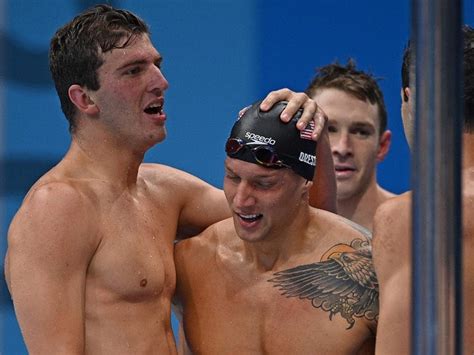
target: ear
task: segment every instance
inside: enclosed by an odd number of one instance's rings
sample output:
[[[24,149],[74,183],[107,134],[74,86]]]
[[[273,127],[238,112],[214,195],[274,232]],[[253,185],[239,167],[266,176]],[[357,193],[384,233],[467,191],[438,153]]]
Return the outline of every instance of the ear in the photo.
[[[408,102],[410,99],[411,95],[411,91],[409,87],[406,87],[401,89],[401,96],[402,102]]]
[[[302,197],[307,198],[309,197],[309,194],[313,185],[313,182],[308,180],[304,180],[302,187],[301,193]]]
[[[383,161],[387,154],[389,150],[391,142],[391,138],[392,134],[390,130],[385,130],[382,134],[380,138],[378,151],[376,156],[377,162],[379,162]]]
[[[75,84],[70,86],[68,93],[70,99],[77,108],[80,111],[88,115],[94,115],[98,113],[99,109],[90,96],[87,91],[83,89],[80,85]]]

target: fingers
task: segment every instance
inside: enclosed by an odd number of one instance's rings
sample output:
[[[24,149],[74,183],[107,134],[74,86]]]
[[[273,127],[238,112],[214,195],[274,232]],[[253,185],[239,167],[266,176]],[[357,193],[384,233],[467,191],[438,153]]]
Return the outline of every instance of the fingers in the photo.
[[[315,114],[313,118],[314,124],[314,128],[312,134],[312,139],[316,141],[319,139],[323,132],[328,119],[327,116],[322,109],[318,106]]]
[[[290,99],[288,99],[288,104],[282,112],[280,116],[281,119],[286,122],[290,120],[298,111],[299,109],[303,108],[302,116],[299,121],[303,118],[305,124],[301,126],[304,128],[314,114],[316,109],[316,105],[313,100],[309,99],[307,95],[303,93],[293,93]]]
[[[306,103],[309,98],[305,93],[297,93],[290,90],[286,88],[270,92],[262,102],[260,106],[260,110],[267,111],[276,103],[283,100],[288,102],[287,106],[282,112],[281,116],[280,116],[283,121],[288,122],[296,113],[301,107],[305,108]]]
[[[298,110],[302,108],[303,112],[297,124],[297,128],[301,130],[305,129],[310,120],[314,122],[314,129],[312,133],[312,139],[317,140],[323,131],[327,121],[327,117],[321,108],[317,105],[315,101],[310,98],[304,93],[293,92],[287,88],[282,89],[270,92],[260,104],[260,109],[264,111],[268,110],[276,103],[283,100],[288,101],[286,108],[282,112],[280,116],[282,121],[287,122],[295,115]]]
[[[279,101],[284,100],[289,100],[289,95],[290,97],[292,92],[288,89],[284,88],[276,91],[271,91],[264,99],[261,103],[260,105],[260,109],[264,111],[268,111],[273,105]]]

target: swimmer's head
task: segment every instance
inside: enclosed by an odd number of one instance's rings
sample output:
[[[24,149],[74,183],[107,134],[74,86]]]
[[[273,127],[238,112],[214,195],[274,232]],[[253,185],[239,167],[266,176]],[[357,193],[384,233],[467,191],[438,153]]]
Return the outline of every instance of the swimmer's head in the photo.
[[[317,143],[311,139],[312,125],[308,125],[307,130],[301,131],[296,128],[296,123],[301,116],[301,110],[287,123],[281,121],[280,114],[287,105],[286,101],[277,102],[269,111],[261,111],[259,108],[261,101],[258,101],[248,108],[233,126],[225,147],[227,156],[273,169],[290,168],[297,174],[310,181],[313,179],[316,163],[315,151]]]

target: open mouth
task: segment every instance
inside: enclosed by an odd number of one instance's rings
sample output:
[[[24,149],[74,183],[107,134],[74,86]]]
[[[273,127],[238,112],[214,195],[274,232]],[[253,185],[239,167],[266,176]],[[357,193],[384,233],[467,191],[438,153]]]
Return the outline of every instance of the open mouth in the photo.
[[[247,215],[239,214],[237,215],[244,221],[250,223],[250,222],[254,222],[262,218],[264,216],[261,214],[251,214]]]
[[[162,114],[162,110],[163,108],[162,104],[161,104],[155,103],[157,104],[152,104],[144,109],[144,111],[145,113],[154,115],[157,114]]]

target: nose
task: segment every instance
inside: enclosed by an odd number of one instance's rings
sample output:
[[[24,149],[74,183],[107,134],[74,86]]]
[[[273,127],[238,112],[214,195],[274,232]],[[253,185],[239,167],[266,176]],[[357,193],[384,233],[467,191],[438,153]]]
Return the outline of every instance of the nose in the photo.
[[[241,182],[237,187],[235,194],[233,198],[233,204],[235,208],[240,210],[241,209],[249,207],[255,205],[255,199],[252,186],[249,183],[245,182]]]
[[[158,66],[153,66],[150,74],[151,78],[150,83],[150,91],[160,90],[161,92],[167,90],[169,86],[169,84],[167,80],[161,70]]]
[[[351,141],[350,140],[349,134],[345,132],[342,132],[335,135],[336,134],[331,134],[330,137],[330,142],[331,148],[333,155],[336,155],[341,157],[345,157],[350,156],[353,154]]]

